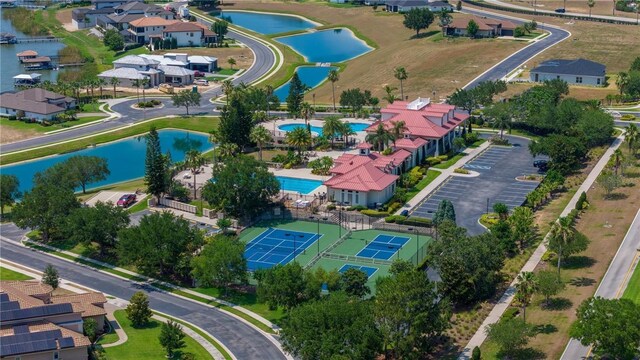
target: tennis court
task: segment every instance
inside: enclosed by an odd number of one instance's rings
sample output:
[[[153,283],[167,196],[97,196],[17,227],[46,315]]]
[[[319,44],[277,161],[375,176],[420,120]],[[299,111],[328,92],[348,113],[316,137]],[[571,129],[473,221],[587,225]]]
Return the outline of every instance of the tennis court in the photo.
[[[278,264],[285,264],[291,261],[298,255],[306,251],[308,247],[323,236],[320,234],[273,228],[269,227],[263,232],[248,243],[245,249],[245,256],[248,268],[251,271],[264,268],[270,268]]]
[[[380,234],[369,243],[362,250],[356,254],[356,256],[377,259],[388,260],[411,239],[409,237],[391,236],[393,235]]]
[[[367,274],[368,278],[370,278],[377,272],[378,268],[365,266],[349,264],[344,264],[338,271],[342,274],[346,272],[346,271],[352,268],[363,271]]]

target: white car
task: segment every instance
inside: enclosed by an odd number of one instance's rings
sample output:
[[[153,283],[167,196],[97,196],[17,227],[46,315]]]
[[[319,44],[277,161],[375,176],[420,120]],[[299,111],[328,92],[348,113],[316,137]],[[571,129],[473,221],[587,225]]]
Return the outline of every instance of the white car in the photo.
[[[207,86],[209,85],[209,81],[205,79],[199,79],[194,81],[194,84],[198,85]]]

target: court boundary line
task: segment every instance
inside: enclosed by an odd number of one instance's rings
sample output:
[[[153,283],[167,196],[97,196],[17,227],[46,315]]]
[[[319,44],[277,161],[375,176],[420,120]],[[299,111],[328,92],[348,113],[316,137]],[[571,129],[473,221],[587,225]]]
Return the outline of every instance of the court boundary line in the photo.
[[[370,275],[368,275],[368,279],[367,280],[371,279],[378,271],[380,269],[377,267],[375,267],[363,265],[359,265],[344,263],[342,267],[337,271],[342,274],[341,270],[346,266],[357,267],[358,267],[358,270],[362,271],[362,268],[365,267],[371,269],[375,269],[373,273]]]

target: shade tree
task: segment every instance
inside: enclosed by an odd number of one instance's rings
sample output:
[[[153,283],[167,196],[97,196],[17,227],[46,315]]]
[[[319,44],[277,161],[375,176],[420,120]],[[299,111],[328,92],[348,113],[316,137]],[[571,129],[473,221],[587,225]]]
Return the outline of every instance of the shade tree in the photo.
[[[21,195],[19,188],[19,181],[17,176],[8,174],[0,174],[0,217],[4,217],[4,211],[5,207],[12,206]]]
[[[219,235],[210,240],[202,249],[198,255],[192,259],[192,273],[194,278],[200,286],[208,287],[213,286],[218,286],[223,288],[226,294],[230,284],[237,283],[245,283],[247,280],[247,262],[244,256],[245,247],[244,243],[235,238],[223,235]]]

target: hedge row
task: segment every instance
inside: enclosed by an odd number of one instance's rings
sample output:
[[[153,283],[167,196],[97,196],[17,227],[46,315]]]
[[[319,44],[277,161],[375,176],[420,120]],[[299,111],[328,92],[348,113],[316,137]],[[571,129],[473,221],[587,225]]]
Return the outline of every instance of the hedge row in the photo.
[[[430,227],[434,224],[431,219],[412,216],[410,217],[399,215],[392,215],[385,218],[385,222],[390,223],[394,223],[404,225],[416,226],[425,227]]]

